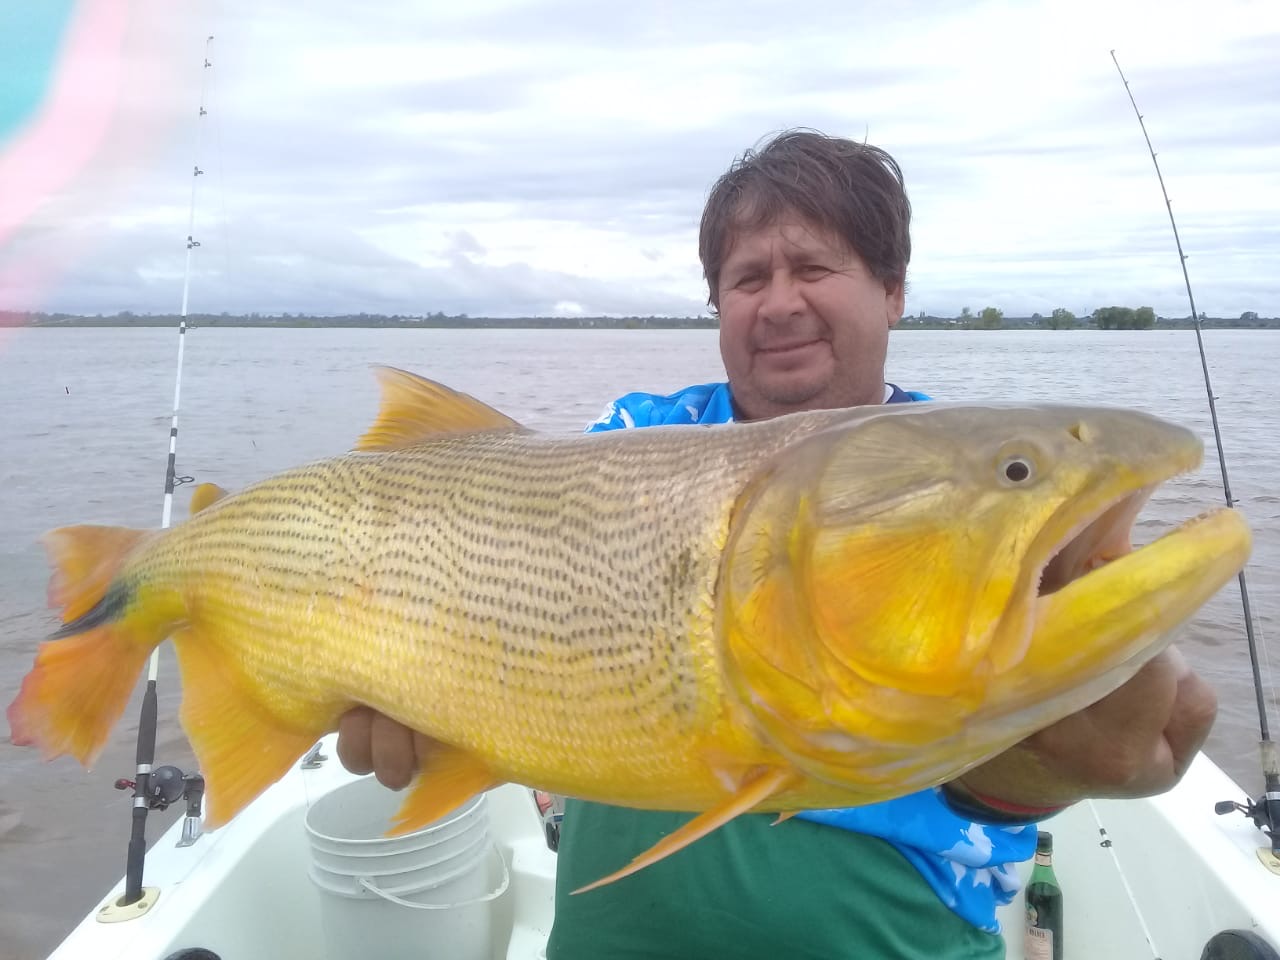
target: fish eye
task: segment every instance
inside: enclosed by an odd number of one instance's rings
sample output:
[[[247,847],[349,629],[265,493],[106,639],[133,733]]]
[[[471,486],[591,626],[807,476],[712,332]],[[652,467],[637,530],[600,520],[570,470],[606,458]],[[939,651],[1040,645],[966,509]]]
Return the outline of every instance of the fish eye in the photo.
[[[1000,473],[1003,479],[1009,483],[1019,485],[1026,483],[1035,477],[1034,463],[1028,457],[1015,455],[1005,459],[1000,467]]]

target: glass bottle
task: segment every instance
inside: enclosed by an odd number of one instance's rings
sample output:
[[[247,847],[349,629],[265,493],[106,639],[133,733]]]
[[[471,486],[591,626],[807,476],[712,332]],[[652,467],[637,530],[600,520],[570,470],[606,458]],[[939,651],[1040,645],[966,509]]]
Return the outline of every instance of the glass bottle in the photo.
[[[1028,960],[1063,960],[1063,909],[1062,892],[1057,880],[1052,864],[1053,842],[1052,833],[1039,830],[1033,869],[1025,890],[1026,922],[1024,942],[1024,957]]]

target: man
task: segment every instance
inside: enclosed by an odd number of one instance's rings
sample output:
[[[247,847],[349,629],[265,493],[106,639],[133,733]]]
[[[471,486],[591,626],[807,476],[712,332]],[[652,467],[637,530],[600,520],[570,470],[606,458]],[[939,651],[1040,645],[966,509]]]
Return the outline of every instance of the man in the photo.
[[[613,885],[576,897],[568,892],[607,873],[689,819],[689,815],[625,809],[570,800],[562,823],[555,926],[548,947],[549,960],[626,957],[1002,957],[994,912],[1017,888],[1012,866],[1035,851],[1035,821],[1088,796],[1146,796],[1172,787],[1206,738],[1217,704],[1208,686],[1172,651],[1158,657],[1122,688],[1079,714],[1066,718],[942,788],[849,810],[808,812],[774,828],[770,815],[744,815],[677,854]],[[698,385],[668,396],[633,393],[612,403],[590,430],[761,419],[796,411],[928,399],[884,382],[888,334],[902,316],[909,250],[910,207],[897,163],[877,147],[793,130],[741,158],[714,186],[702,218],[699,249],[712,306],[718,310],[726,383]],[[344,764],[358,772],[374,770],[388,786],[406,786],[430,742],[363,708],[344,717],[338,746]]]

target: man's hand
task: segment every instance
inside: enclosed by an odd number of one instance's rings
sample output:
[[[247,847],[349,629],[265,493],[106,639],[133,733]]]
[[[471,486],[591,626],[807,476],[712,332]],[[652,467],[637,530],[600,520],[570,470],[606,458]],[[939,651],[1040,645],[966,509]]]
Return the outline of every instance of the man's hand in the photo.
[[[1216,714],[1217,699],[1208,684],[1191,670],[1179,652],[1171,648],[1151,660],[1133,678],[1105,698],[1035,734],[1018,745],[958,778],[959,785],[981,796],[1028,808],[1065,806],[1086,798],[1131,798],[1154,795],[1170,789],[1180,780],[1208,735]]]
[[[407,787],[422,767],[431,750],[431,739],[368,707],[360,706],[348,711],[339,719],[337,749],[340,762],[351,772],[362,775],[373,772],[383,785],[398,790]]]

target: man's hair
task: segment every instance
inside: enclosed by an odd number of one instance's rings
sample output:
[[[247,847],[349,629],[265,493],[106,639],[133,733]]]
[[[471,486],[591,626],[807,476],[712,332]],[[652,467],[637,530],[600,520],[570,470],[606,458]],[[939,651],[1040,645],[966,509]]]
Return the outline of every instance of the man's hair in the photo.
[[[704,210],[700,228],[699,253],[709,291],[708,304],[719,309],[718,288],[721,270],[736,233],[774,223],[786,215],[795,215],[831,232],[857,253],[874,275],[887,285],[904,286],[910,255],[910,206],[899,165],[887,152],[871,145],[797,128],[780,133],[762,147],[745,151],[713,185]]]

